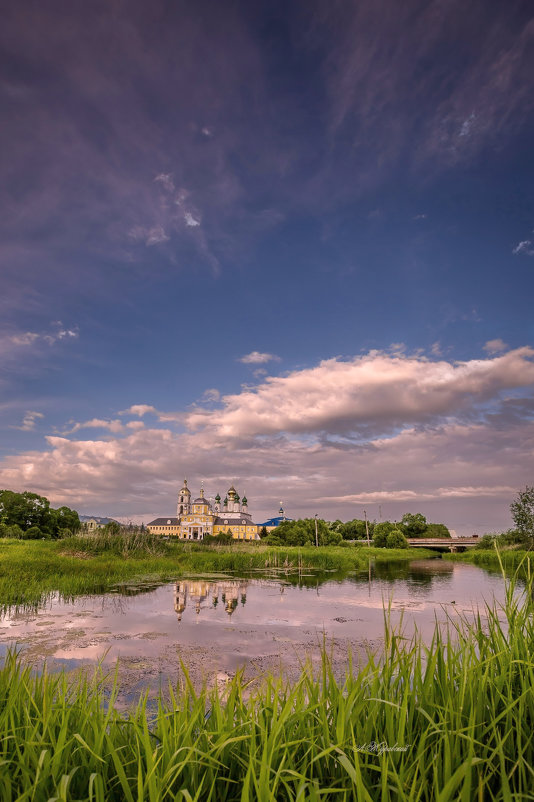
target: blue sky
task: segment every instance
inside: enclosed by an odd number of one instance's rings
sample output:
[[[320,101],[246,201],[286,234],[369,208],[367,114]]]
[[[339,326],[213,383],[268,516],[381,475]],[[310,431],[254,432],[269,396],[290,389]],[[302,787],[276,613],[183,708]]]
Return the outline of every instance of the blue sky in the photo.
[[[532,138],[534,131],[534,14],[529,3],[362,2],[311,3],[107,2],[10,4],[0,35],[2,65],[0,219],[0,486],[40,491],[83,512],[145,519],[172,511],[183,475],[213,495],[235,481],[245,488],[257,519],[273,515],[281,497],[291,515],[394,517],[416,509],[465,533],[509,526],[508,506],[518,488],[532,482],[532,441],[534,215]]]

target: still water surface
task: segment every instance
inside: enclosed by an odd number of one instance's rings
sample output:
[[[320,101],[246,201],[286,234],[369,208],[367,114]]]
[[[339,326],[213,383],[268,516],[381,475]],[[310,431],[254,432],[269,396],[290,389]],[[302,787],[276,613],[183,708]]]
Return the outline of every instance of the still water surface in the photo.
[[[410,635],[416,627],[428,641],[436,621],[445,622],[448,615],[468,614],[491,599],[504,600],[503,578],[475,566],[436,559],[401,563],[379,564],[362,573],[347,575],[307,572],[303,574],[256,575],[241,579],[228,574],[189,578],[159,586],[149,585],[124,586],[111,593],[66,601],[53,594],[37,609],[11,609],[0,619],[0,648],[16,645],[28,661],[39,667],[45,658],[51,667],[72,669],[102,661],[106,668],[119,660],[120,677],[130,697],[145,688],[156,690],[183,678],[181,660],[187,665],[194,681],[220,682],[243,666],[246,678],[262,675],[266,670],[283,671],[290,677],[298,673],[300,662],[308,658],[317,663],[324,638],[338,670],[345,671],[348,646],[357,660],[364,659],[367,649],[380,650],[384,629],[384,605],[391,604],[391,622]]]

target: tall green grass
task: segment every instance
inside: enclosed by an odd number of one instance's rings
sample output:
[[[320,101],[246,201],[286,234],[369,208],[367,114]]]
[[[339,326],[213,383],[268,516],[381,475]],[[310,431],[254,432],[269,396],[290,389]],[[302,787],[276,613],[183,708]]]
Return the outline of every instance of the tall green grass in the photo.
[[[447,559],[458,562],[467,562],[482,567],[489,571],[500,573],[503,569],[509,575],[518,574],[522,579],[527,578],[531,570],[534,570],[534,552],[530,551],[511,549],[500,549],[496,544],[493,548],[480,550],[475,549],[471,549],[459,554],[448,554],[443,556]]]
[[[109,696],[102,678],[89,682],[80,676],[73,685],[62,675],[32,675],[12,653],[0,673],[0,798],[5,802],[13,800],[73,800],[145,802],[205,800],[223,802],[311,800],[443,802],[504,801],[534,799],[534,626],[530,593],[519,598],[511,584],[503,607],[493,605],[472,619],[451,620],[448,633],[437,628],[428,647],[416,636],[408,642],[390,628],[386,611],[384,655],[348,673],[344,683],[336,680],[326,653],[318,677],[306,666],[295,685],[272,677],[252,693],[239,675],[222,691],[195,691],[190,682],[158,703],[157,712],[151,713],[145,696],[128,715],[114,709],[116,686]]]
[[[53,542],[47,541],[25,541],[0,539],[0,605],[38,604],[51,592],[58,591],[63,597],[70,598],[78,595],[102,593],[122,583],[138,581],[170,581],[181,577],[187,573],[231,572],[243,575],[251,572],[276,569],[289,571],[310,568],[326,571],[345,572],[367,568],[370,559],[378,561],[407,560],[421,557],[421,550],[396,550],[379,549],[268,547],[262,544],[238,544],[230,546],[204,546],[200,544],[163,541],[155,536],[104,536],[97,537],[75,537]]]

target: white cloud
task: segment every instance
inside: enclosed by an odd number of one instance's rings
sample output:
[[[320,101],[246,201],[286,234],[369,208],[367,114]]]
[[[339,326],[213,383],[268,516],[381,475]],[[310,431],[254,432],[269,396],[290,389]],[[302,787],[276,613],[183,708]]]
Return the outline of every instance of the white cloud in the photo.
[[[154,406],[146,404],[134,404],[128,408],[119,412],[118,415],[135,415],[141,417],[149,413],[158,414],[157,410]]]
[[[465,137],[469,136],[471,132],[476,121],[476,115],[473,111],[466,120],[462,123],[459,133],[459,137]]]
[[[219,401],[220,397],[220,391],[215,388],[210,388],[205,390],[202,396],[202,401],[214,402]]]
[[[186,223],[187,226],[191,227],[195,227],[200,226],[200,220],[196,219],[188,210],[184,214],[184,219]]]
[[[50,346],[62,340],[76,340],[79,336],[79,330],[77,326],[69,327],[71,328],[64,327],[60,320],[53,324],[54,328],[48,331],[37,332],[33,331],[26,331],[0,336],[0,355],[6,355],[20,348],[28,348],[41,345],[45,343]]]
[[[264,364],[271,361],[281,361],[281,358],[273,354],[263,352],[254,351],[241,357],[237,360],[245,364]]]
[[[399,488],[394,490],[368,492],[341,496],[324,497],[317,500],[343,503],[360,504],[392,502],[417,502],[454,498],[472,498],[500,496],[506,498],[514,495],[516,488],[509,486],[493,486],[471,486],[437,487],[429,491],[419,491]]]
[[[508,346],[501,338],[497,338],[488,341],[484,344],[483,349],[489,354],[494,354],[502,352],[506,350]]]
[[[164,188],[170,192],[173,192],[175,189],[172,173],[164,174],[166,173],[161,173],[154,178],[154,182],[160,183]]]
[[[23,418],[22,425],[14,427],[12,427],[23,431],[33,431],[38,420],[44,418],[44,414],[36,411],[27,411]]]
[[[517,255],[522,254],[529,256],[534,256],[534,243],[530,240],[525,240],[518,243],[518,245],[514,248],[512,252]]]
[[[430,520],[443,521],[460,532],[487,531],[509,526],[508,505],[531,471],[534,423],[526,422],[507,431],[490,425],[444,425],[434,429],[406,430],[390,438],[377,438],[363,447],[344,447],[278,435],[253,444],[190,433],[174,433],[166,429],[145,429],[106,439],[82,440],[48,436],[46,450],[5,457],[0,463],[0,485],[17,490],[31,489],[46,495],[56,504],[67,503],[82,511],[103,510],[103,514],[132,516],[150,509],[152,517],[172,513],[181,479],[187,473],[192,486],[205,477],[208,493],[223,492],[233,480],[239,488],[245,483],[254,519],[260,522],[276,513],[280,497],[290,517],[308,516],[318,513],[330,519],[361,517],[364,504],[370,518],[378,518],[380,504],[383,518],[398,519],[407,511],[422,511]]]
[[[198,428],[176,432],[166,428],[135,428],[118,420],[93,419],[73,426],[70,436],[48,436],[45,449],[5,457],[0,463],[0,486],[39,491],[58,504],[66,503],[84,511],[132,517],[150,510],[152,516],[172,514],[181,477],[205,478],[209,493],[223,492],[233,480],[239,488],[245,484],[255,520],[260,522],[276,513],[280,497],[290,517],[320,514],[330,519],[361,517],[364,504],[370,518],[379,518],[379,504],[383,518],[398,519],[407,511],[421,511],[431,520],[444,522],[461,533],[480,532],[511,526],[507,506],[531,473],[534,442],[534,423],[528,416],[528,405],[524,417],[502,413],[496,426],[494,421],[473,423],[478,406],[497,401],[500,391],[526,386],[534,381],[533,349],[521,348],[493,358],[456,363],[374,352],[348,361],[328,360],[311,369],[296,371],[280,379],[269,378],[258,388],[222,398],[222,410],[195,410],[183,413],[158,413],[158,421],[180,421]],[[140,416],[156,410],[148,404],[135,404],[123,412]],[[84,428],[106,430],[95,439],[79,439],[75,435]],[[350,431],[363,425],[365,436],[353,439]]]
[[[37,340],[42,336],[35,332],[24,332],[24,333],[13,335],[8,338],[10,342],[17,346],[24,346],[33,344]]]
[[[171,238],[167,234],[162,226],[155,226],[148,230],[146,238],[145,243],[148,246],[156,245],[167,241]]]
[[[56,342],[65,339],[77,339],[79,335],[78,329],[61,329],[54,333],[50,334],[46,334],[41,337],[50,345],[52,345]]]
[[[224,437],[247,437],[284,432],[300,433],[326,431],[351,432],[370,426],[382,431],[410,423],[435,420],[474,408],[476,404],[496,396],[501,390],[528,386],[534,384],[534,349],[525,346],[497,357],[463,362],[431,361],[422,356],[409,357],[396,353],[373,352],[347,361],[329,359],[310,369],[295,371],[284,377],[269,377],[255,388],[223,397],[223,409],[212,411],[194,410],[185,417],[191,429],[207,427]]]
[[[163,243],[169,241],[170,238],[164,229],[162,225],[157,225],[152,227],[136,226],[129,230],[129,237],[136,241],[142,241],[148,247]]]
[[[111,420],[94,418],[89,420],[75,423],[73,427],[67,431],[62,433],[66,435],[75,433],[86,428],[106,429],[113,433],[121,433],[124,429],[124,425],[119,419]]]

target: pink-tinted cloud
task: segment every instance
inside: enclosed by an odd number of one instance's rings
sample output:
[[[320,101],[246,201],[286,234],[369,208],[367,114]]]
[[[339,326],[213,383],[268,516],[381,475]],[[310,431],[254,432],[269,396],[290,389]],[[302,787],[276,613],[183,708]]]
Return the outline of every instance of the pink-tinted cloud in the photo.
[[[251,445],[151,428],[107,440],[74,440],[63,437],[48,437],[48,449],[5,458],[0,467],[0,486],[21,490],[31,488],[48,496],[56,503],[68,503],[85,513],[103,509],[107,514],[131,516],[149,511],[151,515],[172,513],[180,481],[186,473],[193,484],[204,478],[208,495],[223,492],[232,480],[246,489],[255,518],[260,521],[275,513],[280,497],[291,517],[319,514],[331,519],[362,517],[364,506],[371,518],[385,517],[398,520],[405,511],[420,510],[432,520],[443,520],[459,532],[483,531],[510,526],[508,507],[514,495],[512,489],[524,485],[531,469],[534,428],[529,422],[502,432],[487,425],[468,426],[446,425],[430,431],[406,430],[397,436],[368,443],[365,447],[344,448],[334,444],[321,445],[279,435]]]
[[[328,518],[361,516],[364,506],[371,517],[401,518],[402,512],[420,510],[433,520],[443,520],[459,532],[490,530],[510,525],[508,507],[516,489],[528,482],[534,445],[534,425],[529,405],[513,399],[503,401],[502,412],[487,421],[471,422],[464,412],[493,401],[498,411],[500,393],[533,384],[532,348],[522,348],[488,359],[456,363],[376,352],[344,362],[336,359],[266,382],[257,390],[223,398],[223,410],[178,413],[195,428],[177,433],[168,428],[133,428],[119,420],[91,420],[73,427],[71,436],[48,436],[46,449],[6,457],[0,465],[0,486],[21,490],[31,488],[48,496],[56,503],[69,503],[86,513],[101,510],[114,515],[171,514],[181,477],[205,481],[209,495],[224,491],[230,480],[245,488],[257,520],[271,516],[281,497],[290,516],[321,514]],[[83,427],[107,429],[106,439],[76,439]],[[371,422],[366,437],[356,441],[346,433],[363,422]],[[132,404],[130,414],[153,411],[149,404]],[[160,412],[159,419],[176,420],[177,414]]]
[[[261,364],[265,364],[272,361],[280,361],[280,357],[274,354],[263,352],[253,351],[241,357],[237,360],[245,364],[256,365]]]
[[[534,382],[534,349],[525,346],[497,357],[463,362],[431,361],[423,357],[376,352],[346,361],[331,359],[321,362],[317,367],[293,372],[286,376],[266,378],[259,386],[237,394],[223,397],[223,408],[215,411],[194,410],[185,417],[190,428],[208,427],[224,437],[248,437],[280,432],[357,431],[360,427],[372,425],[376,430],[449,416],[470,409],[504,390],[531,386]]]
[[[158,412],[154,406],[146,404],[134,404],[128,408],[119,412],[120,415],[132,415],[142,417],[147,414],[158,414]]]

